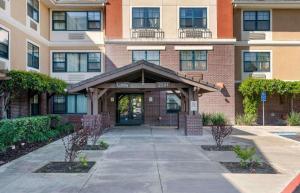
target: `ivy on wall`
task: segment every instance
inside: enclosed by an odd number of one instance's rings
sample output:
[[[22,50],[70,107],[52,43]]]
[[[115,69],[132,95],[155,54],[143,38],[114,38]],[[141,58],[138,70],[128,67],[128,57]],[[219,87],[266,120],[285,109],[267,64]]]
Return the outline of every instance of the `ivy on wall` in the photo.
[[[300,94],[300,81],[293,81],[295,82],[288,81],[284,81],[275,79],[271,80],[263,79],[256,79],[250,78],[245,80],[244,80],[239,87],[239,90],[243,96],[243,98],[244,114],[256,116],[260,102],[261,98],[260,99],[261,92],[265,91],[269,95],[281,95],[290,96],[292,99],[296,94]]]

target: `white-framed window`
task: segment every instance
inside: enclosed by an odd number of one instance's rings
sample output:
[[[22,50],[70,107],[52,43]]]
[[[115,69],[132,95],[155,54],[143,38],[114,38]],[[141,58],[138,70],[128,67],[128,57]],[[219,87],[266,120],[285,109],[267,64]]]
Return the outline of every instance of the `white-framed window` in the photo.
[[[208,13],[207,8],[203,7],[180,7],[179,10],[179,27],[184,29],[187,28],[204,28],[206,29],[208,25]]]
[[[1,26],[0,29],[0,58],[7,60],[9,60],[9,31],[6,31],[8,30],[2,28]]]
[[[181,50],[180,53],[180,70],[183,71],[207,71],[207,64],[208,56],[207,58],[208,53],[207,50]]]
[[[158,50],[133,50],[132,53],[132,62],[136,62],[142,60],[144,60],[154,64],[160,65],[160,51]]]
[[[160,7],[132,7],[132,11],[131,15],[132,15],[131,21],[132,25],[132,29],[160,29],[161,23],[161,11]]]
[[[39,6],[39,0],[27,0],[27,15],[36,22],[39,23],[39,11],[40,13]]]
[[[266,73],[270,73],[271,71],[271,52],[266,51],[260,52],[262,51],[244,51],[243,54],[243,72],[246,73],[261,72]]]
[[[243,31],[270,31],[271,29],[271,12],[268,10],[244,10],[243,13]]]
[[[27,67],[31,68],[32,69],[37,69],[38,71],[40,64],[40,50],[39,46],[30,41],[27,41]]]

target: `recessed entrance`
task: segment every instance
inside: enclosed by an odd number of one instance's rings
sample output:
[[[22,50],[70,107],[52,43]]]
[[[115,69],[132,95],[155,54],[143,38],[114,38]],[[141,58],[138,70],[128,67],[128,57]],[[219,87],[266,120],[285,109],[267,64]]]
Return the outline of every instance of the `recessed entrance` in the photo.
[[[142,94],[118,94],[117,97],[117,124],[122,125],[138,125],[143,124],[144,120],[144,95]]]

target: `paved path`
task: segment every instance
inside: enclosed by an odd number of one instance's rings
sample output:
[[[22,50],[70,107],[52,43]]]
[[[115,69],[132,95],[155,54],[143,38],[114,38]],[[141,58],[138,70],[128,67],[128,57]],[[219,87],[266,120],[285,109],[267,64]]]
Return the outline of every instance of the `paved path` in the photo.
[[[272,135],[264,139],[260,136],[250,135],[256,131],[249,130],[250,133],[236,133],[240,134],[232,137],[226,142],[232,144],[248,144],[250,139],[266,146],[265,152],[270,153],[269,159],[279,159],[279,167],[283,167],[280,163],[287,163],[282,170],[285,174],[268,175],[231,174],[217,162],[221,160],[231,161],[236,160],[232,152],[225,152],[211,153],[205,152],[200,148],[200,144],[212,144],[211,136],[206,135],[198,137],[184,137],[180,131],[172,129],[142,127],[118,128],[109,132],[102,137],[112,146],[105,152],[89,151],[84,152],[90,160],[97,161],[97,163],[88,174],[37,174],[32,172],[51,161],[61,161],[64,157],[64,151],[60,140],[1,167],[0,168],[0,193],[221,193],[279,193],[293,176],[290,171],[300,167],[300,163],[293,162],[289,165],[287,160],[294,159],[300,160],[300,155],[296,154],[291,159],[289,155],[290,151],[285,153],[284,147],[278,151],[284,151],[284,157],[276,157],[276,153],[268,142],[285,144],[289,144],[300,149],[300,145]]]

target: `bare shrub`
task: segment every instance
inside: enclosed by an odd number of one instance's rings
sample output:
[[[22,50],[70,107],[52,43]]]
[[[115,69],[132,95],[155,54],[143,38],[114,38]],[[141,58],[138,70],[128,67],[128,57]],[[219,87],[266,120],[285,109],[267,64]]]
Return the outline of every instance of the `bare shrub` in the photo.
[[[214,125],[216,126],[212,126],[212,135],[216,143],[217,149],[220,150],[222,146],[224,139],[232,133],[233,129],[233,127],[232,126],[218,125]]]
[[[73,162],[77,157],[84,146],[86,146],[88,137],[88,131],[81,128],[75,128],[73,133],[67,136],[62,138],[63,144],[65,148],[65,161],[68,162]]]

